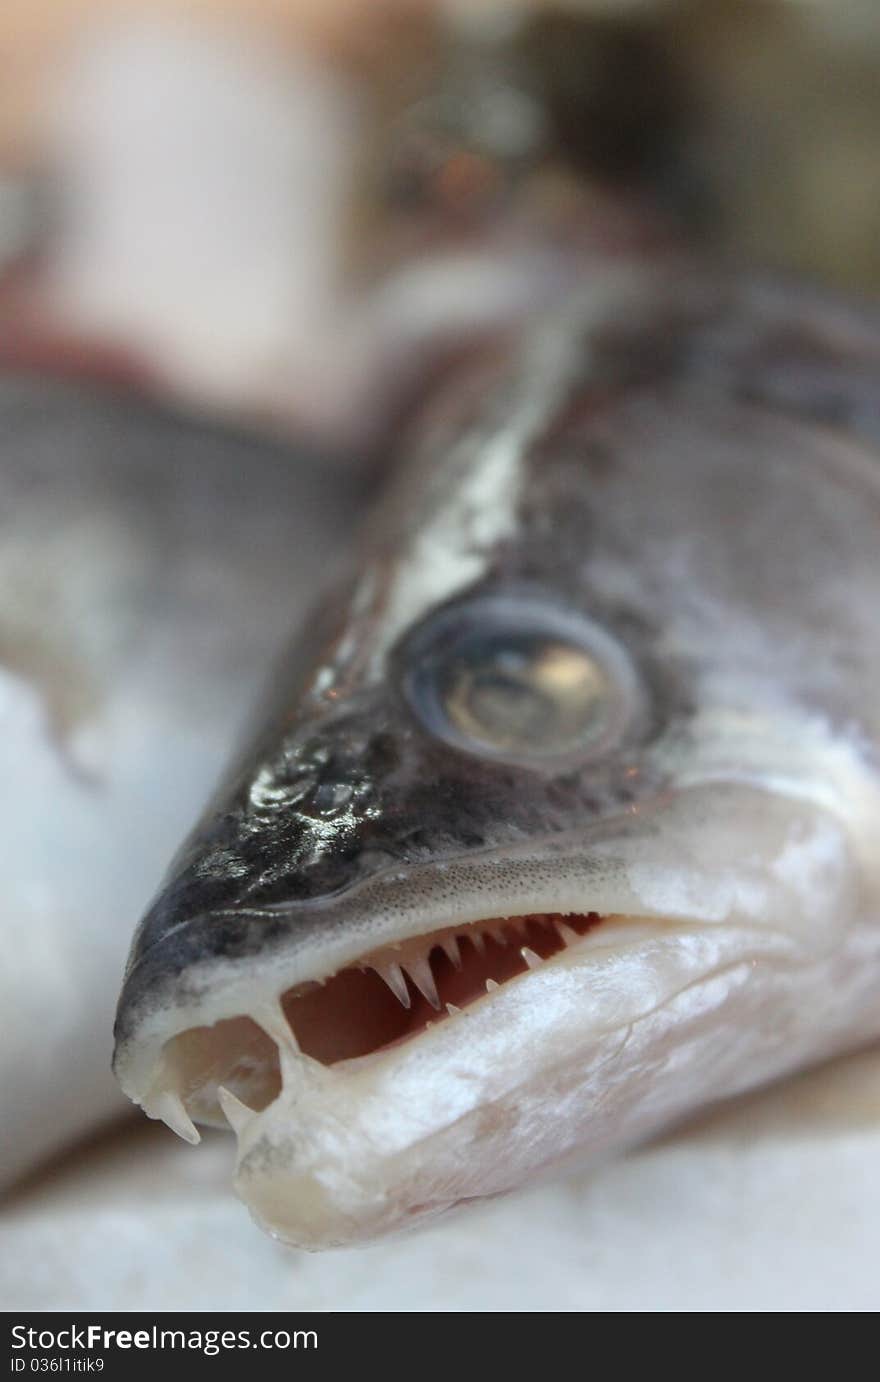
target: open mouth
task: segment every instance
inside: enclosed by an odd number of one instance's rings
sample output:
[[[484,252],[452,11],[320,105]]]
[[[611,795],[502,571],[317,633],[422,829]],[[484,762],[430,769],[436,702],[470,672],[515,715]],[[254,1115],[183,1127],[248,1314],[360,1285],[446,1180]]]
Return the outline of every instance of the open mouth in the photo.
[[[533,969],[570,946],[601,922],[601,916],[593,912],[581,915],[536,914],[518,917],[490,919],[459,928],[448,928],[373,952],[351,967],[342,969],[323,984],[306,984],[285,992],[281,1005],[302,1053],[328,1065],[373,1054],[416,1036],[433,1023],[447,1019],[519,975]]]
[[[487,919],[455,927],[448,927],[370,952],[322,981],[309,981],[286,990],[281,997],[281,1008],[290,1037],[302,1056],[328,1067],[377,1056],[424,1033],[432,1025],[455,1018],[473,1004],[488,998],[498,989],[579,944],[588,933],[619,918],[590,912],[573,914],[543,913]],[[282,1084],[279,1045],[252,1017],[242,1016],[183,1031],[166,1045],[163,1066],[189,1115],[206,1123],[225,1125],[218,1088],[228,1090],[250,1109],[260,1112],[280,1094]]]

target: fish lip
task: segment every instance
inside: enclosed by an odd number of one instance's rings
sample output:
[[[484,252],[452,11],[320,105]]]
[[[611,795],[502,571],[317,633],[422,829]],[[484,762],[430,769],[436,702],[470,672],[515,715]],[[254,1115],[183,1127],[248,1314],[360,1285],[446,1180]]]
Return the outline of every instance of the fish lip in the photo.
[[[128,976],[121,996],[114,1067],[125,1092],[138,1103],[145,1099],[164,1045],[179,1032],[248,1013],[299,984],[331,975],[381,946],[427,934],[447,925],[462,925],[499,915],[596,912],[710,927],[735,919],[736,904],[710,908],[704,904],[710,870],[663,841],[656,808],[662,804],[665,825],[671,805],[665,796],[637,811],[611,817],[587,830],[547,836],[543,841],[492,849],[414,865],[391,865],[373,876],[322,900],[256,909],[216,909],[184,922],[172,933],[187,939],[192,955],[171,974],[159,964],[151,979],[149,962],[162,959],[163,942],[148,950]],[[633,859],[655,847],[660,839],[662,860],[654,863],[654,901],[632,887]],[[760,898],[748,899],[752,924],[792,941],[791,933],[777,920],[785,910]],[[248,940],[224,955],[213,947],[218,919],[226,918],[237,928],[252,928]],[[499,909],[487,894],[487,878],[494,868],[505,889],[506,905]],[[321,925],[304,937],[290,924],[292,917],[320,917]],[[450,915],[448,896],[467,894],[470,875],[470,906]],[[755,788],[752,794],[790,810],[802,805]],[[274,944],[266,946],[266,920],[279,923]],[[670,895],[684,891],[686,905],[671,906]]]

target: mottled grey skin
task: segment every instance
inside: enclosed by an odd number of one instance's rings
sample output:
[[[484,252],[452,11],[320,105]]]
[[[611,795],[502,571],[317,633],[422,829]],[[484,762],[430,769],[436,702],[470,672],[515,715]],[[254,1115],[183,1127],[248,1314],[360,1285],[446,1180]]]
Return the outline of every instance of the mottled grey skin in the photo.
[[[215,957],[243,964],[247,957],[334,942],[344,923],[347,889],[391,872],[589,829],[671,791],[670,745],[689,753],[696,714],[705,709],[706,683],[748,682],[756,702],[792,702],[845,730],[875,764],[880,734],[878,699],[865,693],[880,678],[880,471],[874,466],[880,426],[877,384],[880,342],[875,318],[800,286],[716,279],[675,271],[666,282],[624,284],[601,312],[592,307],[545,332],[558,362],[541,377],[513,350],[452,390],[424,425],[420,448],[408,447],[391,495],[366,525],[358,579],[325,611],[306,648],[275,679],[273,717],[173,864],[166,884],[136,935],[119,1009],[117,1037],[123,1052],[146,1014],[187,1001],[189,967]],[[646,709],[607,759],[552,772],[488,762],[433,739],[407,704],[400,689],[414,627],[441,605],[485,593],[523,590],[575,608],[606,628],[628,651],[644,682]],[[533,403],[534,417],[506,478],[469,499],[468,482],[513,412]],[[444,566],[463,575],[418,592],[426,567],[418,536],[433,527],[452,542]],[[492,524],[516,480],[512,522]]]

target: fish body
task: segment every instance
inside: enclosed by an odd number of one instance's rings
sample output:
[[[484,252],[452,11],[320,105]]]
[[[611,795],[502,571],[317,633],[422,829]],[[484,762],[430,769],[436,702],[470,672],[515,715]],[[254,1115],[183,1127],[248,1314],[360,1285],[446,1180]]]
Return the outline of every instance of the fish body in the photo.
[[[110,1072],[112,1014],[130,926],[147,903],[169,855],[196,815],[219,773],[230,736],[238,732],[271,659],[289,634],[291,612],[314,597],[316,570],[326,570],[327,551],[341,546],[353,505],[321,465],[278,445],[262,443],[85,378],[81,368],[77,380],[6,371],[0,377],[0,677],[3,871],[2,910],[6,950],[0,976],[2,1123],[0,1130],[0,1183],[25,1172],[69,1141],[128,1108]]]
[[[118,1011],[116,1071],[127,1094],[194,1142],[194,1121],[232,1125],[238,1137],[237,1190],[260,1222],[287,1241],[311,1248],[361,1241],[424,1221],[459,1203],[504,1192],[574,1157],[596,1161],[708,1105],[880,1035],[880,707],[880,418],[875,407],[880,340],[876,318],[804,287],[681,267],[616,272],[465,375],[429,406],[382,503],[366,523],[359,567],[275,679],[265,722],[184,847],[136,935]]]

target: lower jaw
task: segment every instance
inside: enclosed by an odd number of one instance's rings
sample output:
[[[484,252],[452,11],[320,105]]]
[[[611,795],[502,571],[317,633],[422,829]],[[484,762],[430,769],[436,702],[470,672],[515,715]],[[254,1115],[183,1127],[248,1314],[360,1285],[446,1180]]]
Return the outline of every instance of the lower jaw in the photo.
[[[329,1069],[296,1053],[282,1054],[283,1092],[260,1114],[223,1099],[239,1140],[236,1190],[265,1228],[296,1246],[315,1248],[354,1243],[412,1227],[462,1202],[505,1193],[575,1155],[588,1164],[652,1135],[712,1102],[803,1064],[815,1040],[807,1022],[794,1033],[791,1012],[781,1014],[790,1032],[787,1042],[769,1043],[765,1023],[781,976],[783,989],[790,975],[791,951],[777,935],[621,919],[590,932],[583,943],[497,991],[491,1002],[478,1001],[418,1036],[369,1057],[340,1062]]]

